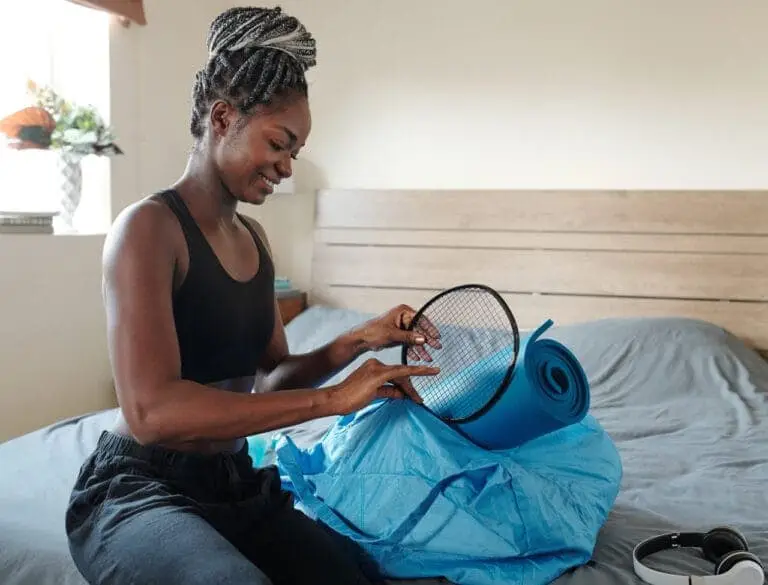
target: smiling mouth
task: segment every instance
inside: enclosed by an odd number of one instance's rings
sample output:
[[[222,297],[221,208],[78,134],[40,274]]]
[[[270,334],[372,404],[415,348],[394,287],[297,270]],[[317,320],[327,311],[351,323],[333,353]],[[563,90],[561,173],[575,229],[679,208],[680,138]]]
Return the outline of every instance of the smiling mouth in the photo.
[[[264,181],[271,190],[277,185],[279,181],[277,182],[274,181],[267,177],[266,175],[259,173],[259,176],[262,181]]]

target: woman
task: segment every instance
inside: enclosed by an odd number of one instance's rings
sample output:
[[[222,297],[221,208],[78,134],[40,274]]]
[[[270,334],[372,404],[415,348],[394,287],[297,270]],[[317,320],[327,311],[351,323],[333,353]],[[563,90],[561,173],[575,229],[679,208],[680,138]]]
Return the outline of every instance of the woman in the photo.
[[[351,413],[379,397],[419,399],[407,377],[437,372],[427,367],[386,366],[370,360],[336,386],[313,389],[364,352],[403,343],[423,353],[425,337],[405,330],[414,310],[400,306],[307,355],[289,355],[273,289],[274,270],[266,237],[259,224],[236,213],[236,202],[263,203],[280,180],[291,176],[291,162],[305,142],[311,128],[304,71],[315,63],[315,43],[301,24],[278,9],[234,8],[215,18],[208,35],[209,60],[194,82],[191,131],[196,143],[183,176],[169,189],[138,202],[121,213],[104,245],[104,289],[110,353],[121,410],[114,428],[102,434],[96,448],[81,468],[65,519],[71,553],[80,573],[92,584],[335,584],[370,583],[352,546],[294,509],[274,467],[254,469],[243,437],[319,417]]]

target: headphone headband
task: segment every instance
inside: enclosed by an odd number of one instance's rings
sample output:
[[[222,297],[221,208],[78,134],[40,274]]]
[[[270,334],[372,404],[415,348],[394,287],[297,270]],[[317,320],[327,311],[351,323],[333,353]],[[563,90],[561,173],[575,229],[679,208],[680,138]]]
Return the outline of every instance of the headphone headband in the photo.
[[[666,550],[674,548],[702,547],[704,540],[704,534],[695,532],[677,532],[664,534],[647,539],[635,547],[635,555],[638,559],[642,559],[650,555]]]
[[[715,574],[704,576],[685,575],[668,573],[648,567],[641,561],[648,556],[669,549],[697,547],[702,548],[706,547],[707,538],[711,538],[714,531],[709,533],[687,532],[666,533],[649,538],[636,545],[633,551],[633,559],[634,571],[639,578],[651,585],[764,585],[765,575],[763,568],[757,557],[746,551],[746,547],[740,547],[726,552],[725,557],[739,555],[746,558],[739,558],[726,570],[721,573],[719,563]]]

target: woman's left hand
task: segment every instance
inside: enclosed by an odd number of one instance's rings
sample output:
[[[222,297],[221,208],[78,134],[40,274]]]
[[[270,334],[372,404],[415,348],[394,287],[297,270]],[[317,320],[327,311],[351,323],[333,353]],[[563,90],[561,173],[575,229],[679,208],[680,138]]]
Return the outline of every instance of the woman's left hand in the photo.
[[[424,346],[428,345],[437,349],[441,348],[439,331],[425,319],[412,331],[407,331],[417,313],[414,309],[406,305],[400,305],[365,323],[359,330],[367,350],[376,351],[402,344],[409,345],[409,358],[427,361],[432,361],[431,357]]]

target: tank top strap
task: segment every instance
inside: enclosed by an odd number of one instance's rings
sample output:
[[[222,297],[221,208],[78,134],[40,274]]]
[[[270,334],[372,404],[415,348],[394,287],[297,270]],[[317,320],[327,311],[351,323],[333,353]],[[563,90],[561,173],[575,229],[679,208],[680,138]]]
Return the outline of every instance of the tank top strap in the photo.
[[[193,256],[198,258],[205,257],[207,249],[207,243],[203,234],[188,208],[178,192],[173,189],[167,189],[156,194],[171,210],[177,218],[184,234],[191,262]]]
[[[260,260],[259,279],[268,281],[270,287],[274,287],[275,268],[272,256],[265,240],[243,214],[237,213],[238,218],[239,218],[251,235],[258,249]],[[270,288],[273,294],[274,289]]]
[[[266,246],[266,242],[264,242],[262,237],[247,218],[241,213],[237,212],[236,214],[240,220],[249,232],[254,240],[255,243],[259,250],[260,255],[266,255],[269,259],[270,255]]]

